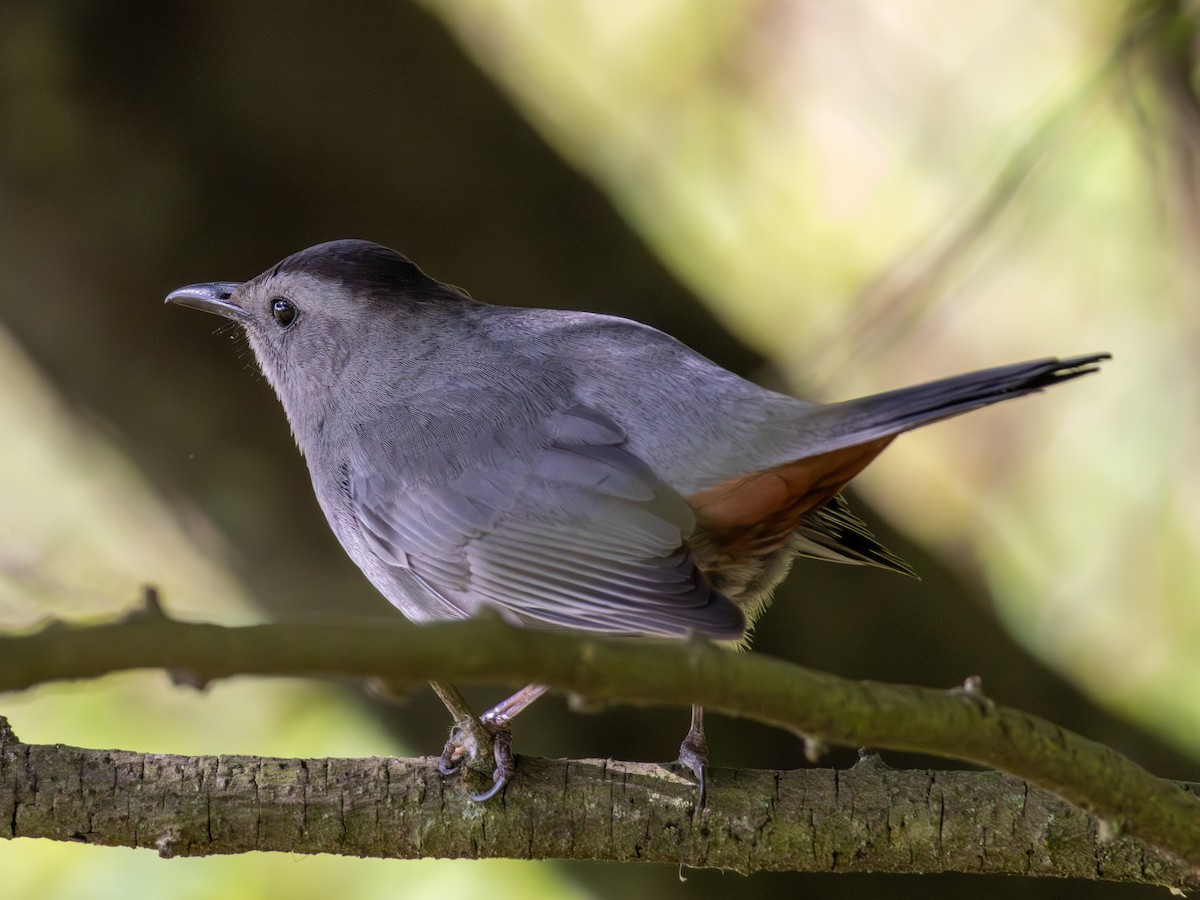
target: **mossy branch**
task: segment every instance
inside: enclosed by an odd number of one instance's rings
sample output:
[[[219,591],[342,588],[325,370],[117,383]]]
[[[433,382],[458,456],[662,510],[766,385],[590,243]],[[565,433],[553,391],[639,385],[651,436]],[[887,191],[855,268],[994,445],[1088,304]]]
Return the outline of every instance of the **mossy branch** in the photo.
[[[237,756],[186,757],[20,744],[0,718],[0,837],[33,837],[155,849],[163,857],[269,851],[399,858],[562,858],[666,863],[741,871],[950,872],[1023,874],[1161,884],[1181,889],[1200,886],[1200,877],[1133,838],[1099,834],[1094,819],[1046,792],[998,773],[893,770],[869,756],[848,771],[815,769],[786,772],[713,770],[708,808],[694,815],[694,784],[663,766],[594,760],[521,759],[516,775],[499,802],[473,804],[461,784],[441,779],[433,759],[273,759]]]
[[[947,691],[842,679],[760,655],[731,653],[705,642],[625,641],[516,629],[495,621],[477,620],[420,627],[403,622],[284,624],[232,628],[172,621],[153,605],[116,623],[77,627],[56,623],[31,634],[0,636],[0,692],[56,680],[88,678],[128,669],[161,668],[194,685],[230,675],[313,675],[385,680],[392,688],[438,678],[519,685],[536,681],[592,700],[657,705],[700,703],[711,710],[772,724],[804,736],[812,747],[833,744],[922,752],[997,769],[1050,792],[1097,817],[1100,836],[1136,836],[1174,859],[1170,885],[1193,884],[1200,861],[1200,801],[1190,786],[1159,779],[1111,749],[1030,715],[995,705],[973,684]],[[563,799],[569,766],[603,768],[602,764],[536,763],[555,787],[521,798],[536,762],[522,759],[520,776],[497,807],[455,806],[455,814],[485,822],[529,801],[544,812]],[[771,773],[757,806],[762,828],[780,812]],[[442,804],[449,795],[430,764],[416,793],[436,792]],[[662,767],[629,767],[641,779],[664,778]],[[291,762],[311,774],[312,766],[350,765],[353,761]],[[599,774],[592,789],[611,794],[613,779]],[[689,834],[714,824],[681,816]],[[713,865],[760,868],[770,866],[713,861]],[[705,857],[681,857],[676,860],[703,866]],[[13,821],[0,798],[0,823]],[[704,816],[723,816],[717,799]],[[216,766],[219,761],[195,759],[188,766]],[[1,786],[13,778],[9,762]],[[739,783],[754,773],[737,773]]]

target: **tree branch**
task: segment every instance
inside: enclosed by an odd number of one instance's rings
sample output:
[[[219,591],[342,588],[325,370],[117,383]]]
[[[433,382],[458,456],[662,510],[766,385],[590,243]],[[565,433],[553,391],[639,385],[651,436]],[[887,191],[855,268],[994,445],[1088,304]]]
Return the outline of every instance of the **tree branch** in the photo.
[[[195,856],[263,851],[403,858],[419,857],[635,860],[742,871],[951,872],[1044,875],[1167,885],[1180,889],[1200,887],[1200,876],[1132,838],[1101,835],[1092,818],[1049,793],[998,773],[893,770],[871,755],[848,771],[802,770],[789,772],[712,770],[707,809],[694,817],[694,783],[663,766],[595,760],[564,761],[523,758],[500,803],[474,804],[462,783],[442,779],[432,758],[295,760],[238,756],[187,757],[21,744],[0,717],[0,838],[33,837],[155,849],[162,856]]]
[[[803,734],[813,747],[830,743],[929,753],[999,769],[1050,791],[1100,818],[1103,835],[1130,834],[1158,847],[1193,870],[1200,865],[1200,801],[1186,785],[1158,779],[1113,750],[1033,716],[994,705],[973,686],[947,691],[846,680],[759,655],[730,653],[705,642],[635,642],[517,629],[483,619],[418,628],[402,621],[230,627],[172,622],[152,603],[146,611],[112,624],[80,628],[54,624],[32,634],[0,637],[0,692],[54,680],[93,677],[124,669],[165,668],[177,679],[196,684],[235,674],[343,676],[359,679],[382,678],[394,687],[437,678],[522,684],[536,681],[595,700],[651,704],[700,704],[726,714],[751,718]],[[769,821],[770,790],[761,795],[759,817]],[[506,804],[515,803],[519,792],[509,787]],[[474,812],[486,820],[497,811],[489,809]]]

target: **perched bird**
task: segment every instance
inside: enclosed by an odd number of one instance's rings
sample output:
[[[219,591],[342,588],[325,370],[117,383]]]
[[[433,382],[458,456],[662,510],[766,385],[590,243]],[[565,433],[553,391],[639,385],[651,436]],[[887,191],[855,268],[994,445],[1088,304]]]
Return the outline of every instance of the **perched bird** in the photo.
[[[215,313],[242,325],[264,374],[277,392],[310,470],[317,498],[341,544],[374,585],[409,619],[419,622],[467,617],[487,606],[516,624],[623,635],[685,636],[695,631],[721,641],[742,642],[797,555],[908,572],[907,566],[878,543],[841,497],[840,491],[900,433],[1092,372],[1107,354],[1040,360],[989,369],[839,403],[813,404],[764,389],[716,365],[662,332],[630,320],[588,313],[488,305],[431,278],[400,253],[370,242],[342,239],[299,251],[248,282],[195,284],[172,292],[166,301]],[[699,707],[679,758],[697,774],[702,800],[707,756]],[[546,689],[533,684],[482,717],[492,733],[504,733],[512,716]],[[511,751],[498,753],[492,796],[512,772]],[[448,772],[466,747],[453,738],[442,756]]]

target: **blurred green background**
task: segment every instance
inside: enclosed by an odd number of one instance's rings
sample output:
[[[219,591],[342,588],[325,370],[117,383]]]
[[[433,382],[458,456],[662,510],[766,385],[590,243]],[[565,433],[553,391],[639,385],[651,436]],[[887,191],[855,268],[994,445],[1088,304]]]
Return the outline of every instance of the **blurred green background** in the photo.
[[[159,584],[173,613],[229,623],[318,612],[396,615],[346,560],[321,518],[280,410],[240,339],[211,320],[160,306],[166,291],[191,281],[247,279],[291,251],[325,239],[362,236],[400,248],[431,273],[491,302],[589,309],[641,318],[749,377],[812,399],[836,399],[1016,359],[1110,349],[1117,357],[1102,376],[904,437],[857,482],[856,502],[887,542],[916,565],[923,581],[815,563],[799,564],[757,632],[757,649],[844,675],[949,687],[976,673],[990,695],[1110,744],[1162,775],[1200,780],[1200,413],[1197,406],[1200,115],[1194,77],[1197,21],[1191,3],[1008,0],[1005,4],[866,0],[473,0],[266,4],[3,0],[0,24],[0,627],[24,627],[49,615],[96,617],[130,607],[143,583]],[[0,844],[4,897],[367,897],[748,896],[801,889],[857,897],[1135,897],[1151,889],[969,878],[737,876],[618,865],[353,861],[270,856],[162,862],[149,853],[19,841]],[[309,755],[437,752],[446,715],[426,692],[399,709],[378,704],[353,687],[235,679],[201,695],[168,686],[160,674],[136,674],[0,697],[0,709],[23,740],[168,752]],[[548,698],[517,724],[519,753],[668,759],[685,731],[686,712],[618,710],[583,717]],[[714,717],[708,728],[716,765],[797,767],[803,752],[790,735]]]

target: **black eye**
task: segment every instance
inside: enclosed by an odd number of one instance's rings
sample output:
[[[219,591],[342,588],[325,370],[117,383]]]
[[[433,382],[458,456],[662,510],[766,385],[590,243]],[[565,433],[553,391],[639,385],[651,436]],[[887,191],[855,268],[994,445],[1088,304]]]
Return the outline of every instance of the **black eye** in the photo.
[[[297,312],[296,308],[292,302],[283,298],[275,298],[272,302],[271,307],[272,313],[275,319],[280,326],[285,328],[291,325],[297,316]]]

